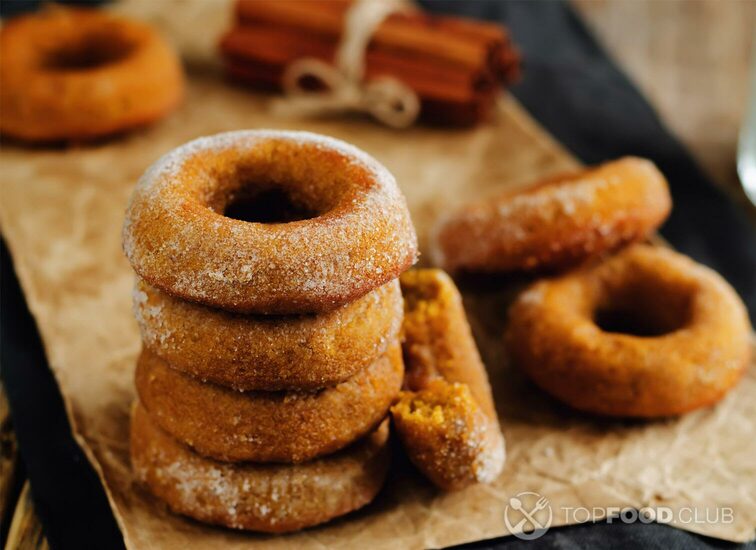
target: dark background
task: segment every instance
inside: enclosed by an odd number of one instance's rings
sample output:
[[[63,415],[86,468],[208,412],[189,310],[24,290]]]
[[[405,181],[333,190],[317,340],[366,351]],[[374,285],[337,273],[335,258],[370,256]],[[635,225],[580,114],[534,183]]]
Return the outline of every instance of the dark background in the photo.
[[[502,22],[509,27],[524,56],[524,77],[512,92],[539,122],[583,162],[594,163],[630,154],[651,158],[668,177],[675,207],[661,233],[679,250],[716,269],[732,283],[746,303],[752,319],[756,318],[756,232],[740,209],[708,179],[677,140],[664,128],[655,112],[599,46],[565,2],[427,1],[421,2],[428,11],[462,14]],[[23,299],[4,241],[0,253],[0,368],[10,405],[22,460],[31,483],[35,507],[52,548],[123,548],[123,543],[99,481],[71,435],[59,390],[49,369],[36,327]],[[678,549],[738,546],[658,525],[597,523],[554,529],[535,542],[541,548],[641,548]],[[467,545],[462,548],[515,548],[532,544],[511,537]],[[1,0],[0,13],[5,16],[36,8],[38,1]],[[756,548],[754,542],[740,547]]]

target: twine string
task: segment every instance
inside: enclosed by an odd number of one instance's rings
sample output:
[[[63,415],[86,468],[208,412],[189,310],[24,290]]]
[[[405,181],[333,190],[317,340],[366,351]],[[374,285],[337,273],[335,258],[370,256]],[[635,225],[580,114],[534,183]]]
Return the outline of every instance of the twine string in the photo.
[[[317,115],[339,112],[351,111],[367,113],[385,125],[396,128],[406,128],[415,122],[420,110],[419,99],[413,90],[396,78],[387,75],[365,81],[365,52],[373,35],[382,22],[391,14],[408,9],[407,2],[400,0],[356,0],[346,13],[344,31],[335,56],[335,65],[310,57],[301,58],[288,65],[284,72],[282,84],[286,97],[273,103],[275,112],[285,115]],[[305,87],[305,82],[313,78],[323,86],[324,90],[310,90]]]

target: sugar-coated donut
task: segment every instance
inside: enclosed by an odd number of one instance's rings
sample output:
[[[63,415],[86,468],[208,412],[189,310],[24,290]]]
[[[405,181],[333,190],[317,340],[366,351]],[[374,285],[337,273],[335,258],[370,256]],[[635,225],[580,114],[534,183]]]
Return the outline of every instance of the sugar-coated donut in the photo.
[[[671,210],[671,200],[665,179],[652,162],[639,158],[628,157],[575,173],[552,178],[525,188],[471,203],[441,221],[437,226],[433,246],[434,263],[453,271],[492,272],[559,269],[614,249],[624,244],[646,238],[665,220]]]
[[[297,463],[337,451],[375,428],[385,416],[400,390],[404,371],[399,344],[394,344],[384,356],[346,381],[335,386],[316,391],[256,392],[240,392],[213,384],[205,383],[172,369],[167,363],[149,351],[143,350],[136,368],[136,387],[141,402],[157,424],[166,431],[204,456],[225,461],[288,462]]]
[[[162,157],[142,176],[129,204],[123,234],[124,249],[135,271],[148,283],[176,297],[240,313],[281,314],[326,312],[356,299],[394,279],[416,260],[416,237],[404,199],[393,177],[382,165],[357,148],[337,140],[310,133],[264,130],[231,132],[195,140]],[[223,216],[228,207],[240,202],[254,202],[263,193],[282,192],[294,208],[314,215],[297,221],[264,223],[246,221]]]
[[[398,337],[403,313],[403,302],[398,280],[391,281],[353,302],[319,315],[263,316],[233,314],[174,298],[137,279],[133,295],[134,312],[140,328],[144,346],[167,361],[172,367],[201,379],[240,390],[312,390],[343,382],[377,360]]]
[[[552,279],[542,280],[521,294],[511,308],[506,341],[513,360],[542,388],[560,400],[580,410],[606,415],[630,417],[659,417],[676,415],[717,402],[737,383],[749,361],[751,328],[744,305],[731,287],[714,271],[668,249],[643,245],[634,245],[601,263]]]
[[[294,531],[322,523],[360,508],[372,501],[385,482],[390,461],[388,421],[384,421],[375,431],[338,453],[302,464],[290,465],[218,462],[201,456],[172,438],[158,427],[141,406],[136,405],[132,411],[131,432],[131,461],[136,478],[175,512],[204,522],[233,528],[275,533]]]
[[[0,133],[28,142],[85,141],[118,133],[151,123],[164,116],[178,105],[183,95],[183,74],[178,56],[154,29],[142,23],[115,16],[102,11],[56,7],[11,19],[0,29],[0,83]]]
[[[405,301],[405,308],[403,353],[406,365],[405,390],[391,410],[397,432],[409,457],[422,473],[442,489],[459,489],[474,483],[487,483],[496,479],[502,470],[505,460],[505,448],[487,375],[470,330],[459,293],[450,277],[437,268],[407,271],[400,279]]]

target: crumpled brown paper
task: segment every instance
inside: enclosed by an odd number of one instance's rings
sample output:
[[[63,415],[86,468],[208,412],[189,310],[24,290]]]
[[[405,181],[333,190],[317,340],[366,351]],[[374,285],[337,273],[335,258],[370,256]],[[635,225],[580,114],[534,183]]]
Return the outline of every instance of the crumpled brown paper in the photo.
[[[733,541],[752,539],[756,522],[756,374],[752,367],[739,386],[718,406],[675,419],[652,422],[625,422],[595,419],[569,410],[544,395],[507,364],[501,339],[507,303],[523,281],[463,285],[465,304],[490,375],[508,447],[508,464],[497,483],[441,494],[409,469],[396,468],[386,489],[373,504],[362,511],[322,527],[287,536],[269,537],[209,527],[175,516],[133,482],[128,459],[128,409],[134,395],[132,374],[140,343],[130,306],[132,273],[120,249],[120,230],[127,198],[140,173],[160,155],[197,136],[241,128],[299,128],[336,136],[367,150],[392,170],[406,195],[421,239],[421,250],[427,250],[427,232],[437,214],[467,199],[577,165],[575,161],[535,124],[512,99],[503,99],[496,121],[473,130],[449,131],[420,128],[397,132],[360,119],[323,121],[274,119],[266,110],[266,100],[225,84],[210,63],[213,43],[229,12],[217,2],[164,2],[133,2],[116,8],[152,20],[166,28],[189,58],[190,83],[187,100],[179,112],[149,130],[99,145],[64,150],[26,149],[5,144],[0,154],[0,224],[29,304],[41,332],[49,362],[61,388],[76,437],[100,475],[129,548],[273,548],[438,547],[508,534],[505,517],[516,526],[518,515],[506,507],[520,491],[534,491],[548,498],[554,526],[588,520],[583,510],[611,506],[665,506],[673,510],[673,526]]]

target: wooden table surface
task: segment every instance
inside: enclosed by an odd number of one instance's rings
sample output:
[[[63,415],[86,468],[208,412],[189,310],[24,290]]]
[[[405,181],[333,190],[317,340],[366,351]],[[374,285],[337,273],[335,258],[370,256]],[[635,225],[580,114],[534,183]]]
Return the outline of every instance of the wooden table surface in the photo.
[[[737,139],[746,104],[749,80],[750,54],[756,27],[756,0],[572,0],[575,6],[604,45],[655,106],[668,125],[690,148],[701,164],[715,180],[745,202],[735,171]],[[40,549],[48,547],[30,500],[30,488],[20,468],[5,397],[0,386],[0,530],[6,549]]]

